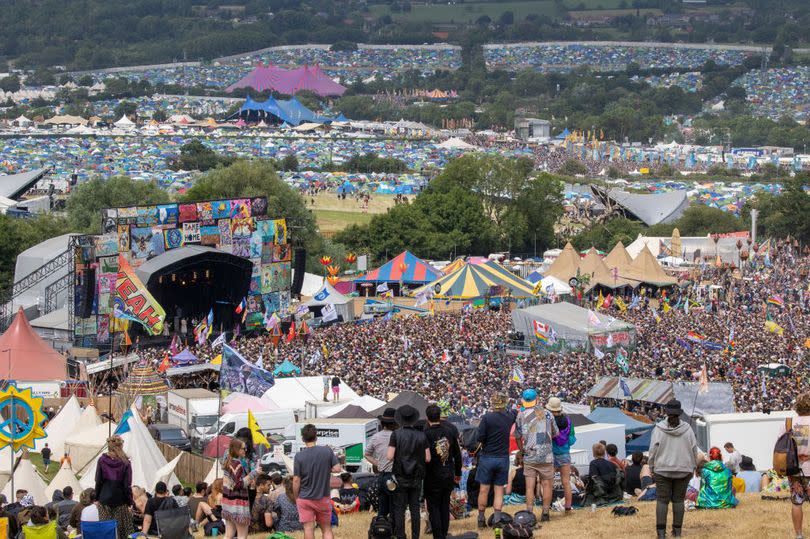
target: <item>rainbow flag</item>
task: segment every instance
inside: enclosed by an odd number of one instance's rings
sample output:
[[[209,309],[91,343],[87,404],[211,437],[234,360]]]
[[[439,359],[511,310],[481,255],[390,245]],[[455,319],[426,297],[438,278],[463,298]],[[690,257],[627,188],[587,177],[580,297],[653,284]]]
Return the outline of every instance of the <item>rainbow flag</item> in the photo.
[[[691,341],[696,342],[702,342],[706,340],[706,336],[705,336],[693,331],[689,331],[686,338]]]
[[[779,295],[776,295],[772,296],[767,299],[767,303],[772,305],[776,305],[780,307],[784,306],[784,300]]]
[[[536,320],[532,320],[533,328],[535,337],[544,344],[548,345],[549,341],[550,329],[548,324],[543,323]]]

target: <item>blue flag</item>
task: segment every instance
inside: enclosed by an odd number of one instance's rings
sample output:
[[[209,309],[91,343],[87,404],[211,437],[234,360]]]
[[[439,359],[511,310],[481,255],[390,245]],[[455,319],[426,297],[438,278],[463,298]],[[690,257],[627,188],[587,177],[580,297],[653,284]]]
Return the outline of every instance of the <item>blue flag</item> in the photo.
[[[132,412],[130,408],[122,415],[121,420],[119,424],[114,433],[116,435],[120,435],[131,431],[131,427],[129,422],[132,418]]]
[[[629,387],[624,379],[620,377],[619,385],[625,397],[632,397],[632,393]]]
[[[260,397],[274,385],[274,377],[272,373],[249,361],[228,345],[223,344],[222,361],[220,369],[220,389],[224,391],[237,392]]]

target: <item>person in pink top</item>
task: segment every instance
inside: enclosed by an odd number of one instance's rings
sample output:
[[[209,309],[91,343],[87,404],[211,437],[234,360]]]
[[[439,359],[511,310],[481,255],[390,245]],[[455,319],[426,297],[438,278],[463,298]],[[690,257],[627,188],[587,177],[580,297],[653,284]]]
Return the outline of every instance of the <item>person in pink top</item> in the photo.
[[[810,391],[798,396],[794,407],[798,417],[794,418],[792,422],[793,437],[796,443],[802,475],[790,476],[792,509],[791,513],[796,539],[803,539],[802,527],[803,519],[803,505],[806,501],[810,501],[810,485],[807,484],[810,477]],[[780,436],[785,433],[785,424],[780,430]]]

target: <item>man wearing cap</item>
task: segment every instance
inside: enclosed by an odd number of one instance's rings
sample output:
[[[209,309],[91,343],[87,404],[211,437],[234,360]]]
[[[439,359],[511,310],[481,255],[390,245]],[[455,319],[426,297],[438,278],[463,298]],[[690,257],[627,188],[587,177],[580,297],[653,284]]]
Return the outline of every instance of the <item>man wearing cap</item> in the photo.
[[[392,433],[396,430],[395,411],[394,407],[387,407],[379,418],[381,429],[373,435],[367,444],[365,452],[365,457],[372,465],[378,476],[378,514],[390,520],[393,503],[393,494],[387,485],[392,475],[392,462],[386,457]]]
[[[541,481],[543,507],[540,521],[548,521],[553,492],[554,466],[552,439],[560,433],[553,415],[548,411],[537,407],[537,392],[533,389],[526,389],[523,393],[522,398],[523,410],[518,414],[514,434],[519,449],[523,455],[523,467],[526,484],[526,502],[528,511],[533,513],[536,483]]]
[[[419,499],[423,480],[425,476],[426,464],[430,462],[431,456],[427,438],[423,432],[414,428],[419,418],[419,411],[408,404],[397,408],[395,415],[395,422],[402,427],[391,434],[387,455],[387,459],[393,463],[392,470],[396,483],[393,508],[395,533],[398,539],[405,539],[405,511],[407,506],[411,515],[411,539],[419,539],[421,524]]]
[[[485,512],[490,489],[494,486],[494,498],[493,505],[494,511],[493,522],[500,520],[500,514],[502,509],[504,489],[508,481],[509,465],[509,443],[510,435],[515,419],[515,414],[506,410],[508,398],[502,394],[494,394],[491,399],[492,411],[485,414],[480,421],[478,429],[478,440],[480,447],[478,454],[478,463],[476,478],[480,485],[478,500],[478,527],[483,529],[486,525]]]

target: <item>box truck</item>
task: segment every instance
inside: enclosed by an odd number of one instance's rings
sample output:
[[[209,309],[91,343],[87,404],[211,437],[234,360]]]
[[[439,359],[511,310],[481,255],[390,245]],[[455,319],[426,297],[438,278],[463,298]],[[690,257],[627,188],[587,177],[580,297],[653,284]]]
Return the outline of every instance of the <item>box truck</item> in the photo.
[[[184,430],[190,438],[198,437],[208,430],[216,423],[219,412],[219,400],[217,394],[201,387],[191,389],[174,389],[169,391],[167,397],[167,407],[166,422]]]
[[[378,420],[374,418],[314,418],[292,425],[287,432],[287,437],[295,436],[292,446],[293,455],[305,446],[301,438],[301,428],[308,423],[314,424],[317,430],[318,444],[329,446],[345,455],[347,470],[352,472],[363,471],[370,471],[370,467],[364,459],[364,454],[367,442],[378,430]]]
[[[699,447],[706,453],[712,447],[717,447],[721,449],[725,461],[727,455],[723,449],[724,443],[731,442],[737,451],[744,455],[751,457],[757,470],[764,471],[772,467],[774,446],[787,417],[797,417],[794,411],[774,411],[768,414],[756,412],[748,413],[706,414],[703,419],[697,419],[695,431]]]
[[[219,419],[214,422],[206,432],[193,441],[194,449],[203,450],[206,444],[218,435],[234,436],[241,428],[248,427],[248,412],[223,414]],[[295,424],[295,417],[293,411],[288,409],[259,412],[252,413],[259,428],[266,436],[275,435],[284,435],[290,426]]]

